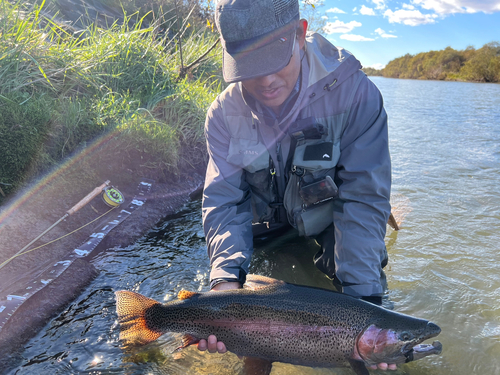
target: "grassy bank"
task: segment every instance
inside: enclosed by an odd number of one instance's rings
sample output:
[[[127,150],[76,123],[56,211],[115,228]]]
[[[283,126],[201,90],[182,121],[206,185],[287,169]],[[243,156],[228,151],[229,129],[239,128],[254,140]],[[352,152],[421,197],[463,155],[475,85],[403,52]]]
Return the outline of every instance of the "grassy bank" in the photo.
[[[0,4],[0,150],[0,187],[8,196],[26,181],[56,165],[76,151],[85,147],[95,138],[107,133],[120,143],[122,148],[139,149],[150,156],[153,167],[175,175],[186,163],[191,165],[203,162],[204,154],[203,126],[206,110],[221,89],[220,68],[220,51],[214,47],[201,63],[196,64],[186,75],[181,75],[181,49],[177,38],[159,28],[153,20],[146,25],[138,15],[124,16],[124,22],[112,24],[105,29],[92,24],[78,34],[45,15],[43,5],[27,7],[21,2],[12,5],[3,0]],[[182,67],[187,66],[210,49],[218,37],[209,29],[194,30],[186,20],[179,29],[182,34]]]

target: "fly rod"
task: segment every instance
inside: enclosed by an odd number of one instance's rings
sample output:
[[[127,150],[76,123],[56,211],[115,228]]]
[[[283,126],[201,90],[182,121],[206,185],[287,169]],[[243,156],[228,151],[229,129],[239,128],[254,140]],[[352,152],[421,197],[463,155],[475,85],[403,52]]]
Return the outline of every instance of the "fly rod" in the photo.
[[[71,208],[58,220],[52,225],[14,255],[11,259],[15,258],[18,255],[23,252],[39,239],[47,233],[65,219],[69,216],[72,215],[82,208],[98,195],[109,185],[110,181],[108,180],[101,185],[97,187],[91,192]],[[4,267],[8,262],[0,265],[0,269]]]

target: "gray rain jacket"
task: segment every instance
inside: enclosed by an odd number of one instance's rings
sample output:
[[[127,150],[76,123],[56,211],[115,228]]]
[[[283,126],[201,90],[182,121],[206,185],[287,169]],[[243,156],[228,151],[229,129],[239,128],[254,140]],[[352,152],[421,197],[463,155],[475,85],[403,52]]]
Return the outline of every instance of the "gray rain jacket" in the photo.
[[[381,264],[387,255],[384,240],[390,209],[391,166],[388,145],[387,118],[380,92],[361,70],[360,62],[346,50],[338,49],[319,34],[308,32],[304,54],[299,94],[291,109],[280,122],[264,116],[261,105],[247,94],[240,83],[231,84],[213,103],[207,114],[205,129],[209,157],[203,199],[203,223],[211,266],[211,279],[242,280],[247,271],[253,250],[252,222],[289,221],[301,234],[313,237],[333,222],[335,239],[334,256],[336,277],[345,285],[344,292],[356,296],[382,295],[384,289],[380,283]],[[301,199],[298,190],[305,180],[312,182],[324,179],[328,175],[338,187],[338,197],[307,206]],[[299,123],[314,123],[322,132],[309,139],[300,128]],[[283,202],[288,214],[278,215]],[[287,164],[291,146],[295,141],[296,147]],[[320,157],[312,156],[319,149]]]

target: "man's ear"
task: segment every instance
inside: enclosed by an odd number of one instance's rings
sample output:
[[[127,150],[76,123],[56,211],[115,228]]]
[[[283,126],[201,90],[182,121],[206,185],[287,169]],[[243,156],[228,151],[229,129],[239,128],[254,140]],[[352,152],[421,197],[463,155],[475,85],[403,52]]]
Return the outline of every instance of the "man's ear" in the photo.
[[[308,24],[307,20],[303,19],[300,19],[299,24],[297,31],[297,40],[299,41],[299,45],[300,49],[303,49],[305,44],[305,40]]]

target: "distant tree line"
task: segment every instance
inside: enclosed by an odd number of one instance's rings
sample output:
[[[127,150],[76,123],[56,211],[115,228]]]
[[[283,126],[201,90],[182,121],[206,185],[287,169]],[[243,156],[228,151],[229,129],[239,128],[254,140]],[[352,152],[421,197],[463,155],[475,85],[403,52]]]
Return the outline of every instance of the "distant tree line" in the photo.
[[[463,50],[456,50],[450,47],[443,50],[437,51],[423,52],[416,55],[407,54],[403,56],[390,61],[385,68],[379,70],[371,68],[362,68],[367,75],[378,76],[382,76],[392,78],[415,79],[444,80],[467,81],[500,83],[500,42],[491,42],[478,49],[470,46]]]

